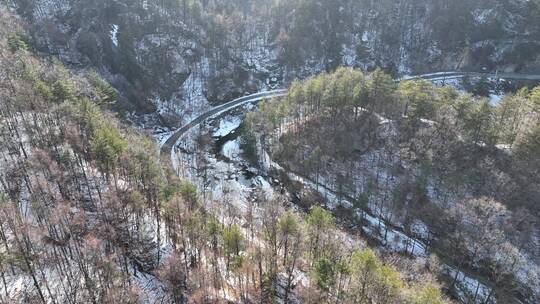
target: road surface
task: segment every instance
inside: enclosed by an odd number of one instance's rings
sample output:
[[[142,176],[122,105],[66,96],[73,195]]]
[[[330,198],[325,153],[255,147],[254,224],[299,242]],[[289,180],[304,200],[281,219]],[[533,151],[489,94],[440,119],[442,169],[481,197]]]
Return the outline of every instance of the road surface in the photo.
[[[160,159],[163,165],[175,169],[173,165],[174,163],[173,159],[174,155],[174,147],[185,134],[194,127],[208,119],[221,113],[226,112],[246,104],[276,97],[284,96],[287,91],[283,89],[261,92],[241,97],[221,105],[215,107],[202,114],[187,124],[176,130],[166,141],[160,149]]]
[[[189,130],[210,118],[216,115],[233,109],[248,103],[255,102],[276,97],[284,96],[287,90],[283,89],[279,89],[270,91],[261,92],[241,97],[221,105],[217,106],[202,114],[195,119],[175,131],[167,140],[160,149],[160,157],[162,165],[177,169],[173,167],[174,147],[178,142]],[[493,73],[471,72],[438,72],[413,76],[407,76],[396,81],[424,79],[433,81],[438,80],[444,80],[457,79],[467,77],[482,77],[500,79],[540,81],[540,75],[512,73]]]
[[[540,81],[540,75],[530,74],[508,73],[495,73],[473,72],[439,72],[435,73],[432,73],[413,76],[406,76],[399,80],[410,80],[421,79],[430,80],[457,79],[467,77],[480,77],[500,79],[519,80]]]

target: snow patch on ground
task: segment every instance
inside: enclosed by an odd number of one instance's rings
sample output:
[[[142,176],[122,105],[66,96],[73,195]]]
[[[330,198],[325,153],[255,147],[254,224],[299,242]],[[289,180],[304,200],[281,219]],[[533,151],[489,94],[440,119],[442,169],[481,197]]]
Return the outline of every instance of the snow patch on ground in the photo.
[[[136,276],[132,275],[132,279],[137,286],[141,292],[143,303],[157,303],[163,300],[167,295],[164,291],[164,287],[163,286],[156,277],[142,272],[138,272]],[[132,267],[130,267],[130,273],[133,273],[134,271]]]
[[[398,252],[402,252],[410,254],[415,257],[423,257],[427,256],[427,246],[421,241],[410,237],[399,231],[395,230],[389,226],[379,217],[375,217],[363,211],[357,211],[357,218],[366,220],[367,224],[361,228],[365,233],[381,242],[384,246],[393,251]],[[324,197],[327,202],[327,207],[333,211],[339,206],[350,209],[353,209],[353,204],[346,199],[337,197],[335,193],[324,187],[308,180],[291,172],[287,172],[289,179],[300,182],[305,186],[320,193]],[[279,170],[283,170],[283,168],[273,161],[267,156],[270,162],[269,166]]]
[[[492,8],[490,9],[481,9],[473,11],[472,14],[474,19],[477,24],[486,24],[489,20],[489,18],[493,15],[494,9]]]
[[[178,90],[170,100],[161,100],[159,96],[155,96],[153,102],[157,107],[157,113],[162,117],[168,117],[174,119],[175,124],[180,125],[184,125],[193,120],[210,108],[210,104],[204,93],[204,89],[206,85],[204,78],[204,72],[208,67],[208,61],[203,60],[188,77],[185,82],[180,85]],[[179,62],[177,66],[181,65],[183,63]]]
[[[253,183],[255,186],[261,189],[266,197],[266,198],[271,199],[274,197],[274,190],[273,188],[267,180],[261,176],[258,176],[254,178]]]
[[[162,147],[166,142],[174,133],[174,131],[168,131],[166,132],[161,132],[153,134],[153,136],[159,147]]]
[[[411,222],[410,228],[411,232],[415,235],[424,240],[429,239],[430,235],[430,233],[429,229],[425,223],[420,220],[414,220],[412,224]]]
[[[239,138],[235,140],[229,141],[225,143],[222,149],[222,154],[226,157],[231,160],[236,160],[236,161],[240,160],[240,158],[242,151],[240,147],[240,143]]]
[[[502,99],[504,96],[504,94],[496,93],[491,93],[489,97],[490,104],[494,106],[498,104]]]
[[[370,41],[371,34],[367,31],[364,31],[362,34],[362,39],[361,37],[362,42],[366,42]]]
[[[353,67],[356,62],[357,56],[355,46],[359,43],[353,41],[353,43],[349,45],[350,44],[343,44],[342,47],[342,53],[343,55],[342,62],[344,66]]]
[[[110,36],[112,43],[116,46],[118,46],[118,36],[119,26],[117,24],[113,24],[110,32]]]
[[[241,53],[242,61],[246,62],[247,66],[259,72],[268,73],[270,72],[268,67],[272,65],[272,62],[276,60],[276,54],[273,52],[271,47],[269,47],[264,38],[257,35],[253,36],[254,41],[250,46]]]
[[[374,217],[364,212],[357,211],[357,217],[360,219],[364,219],[368,224],[362,227],[363,231],[370,236],[380,241],[384,246],[393,251],[407,253],[414,257],[427,257],[427,246],[419,240],[412,238],[397,230],[393,229],[384,223],[381,218]]]
[[[491,289],[477,280],[473,278],[467,276],[462,272],[455,269],[447,265],[443,265],[443,271],[448,277],[452,279],[456,278],[455,288],[456,292],[462,303],[485,303],[490,293]],[[495,298],[492,296],[487,303],[491,304],[495,304],[496,302]]]
[[[36,20],[41,21],[52,17],[57,14],[64,14],[71,9],[70,2],[67,0],[42,0],[40,1],[36,1],[35,8],[33,14],[33,16]]]
[[[228,116],[220,120],[220,123],[218,128],[213,134],[214,137],[221,137],[225,136],[229,134],[240,126],[242,122],[241,118],[237,116]]]

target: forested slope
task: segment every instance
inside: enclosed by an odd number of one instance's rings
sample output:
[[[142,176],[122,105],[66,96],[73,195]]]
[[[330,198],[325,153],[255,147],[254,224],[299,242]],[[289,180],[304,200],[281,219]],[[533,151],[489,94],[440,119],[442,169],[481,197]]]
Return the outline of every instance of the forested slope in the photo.
[[[308,214],[284,210],[282,198],[254,202],[252,213],[232,212],[224,201],[209,201],[199,196],[194,185],[179,180],[165,168],[160,168],[157,158],[157,149],[148,137],[125,125],[110,111],[117,99],[115,89],[94,73],[77,73],[64,67],[53,57],[36,56],[28,48],[20,21],[6,10],[0,9],[0,303],[204,303],[227,302],[244,303],[301,302],[324,303],[369,301],[373,303],[446,303],[430,270],[397,256],[383,260],[360,240],[349,236],[339,230],[331,214],[321,208],[315,208]]]
[[[378,70],[369,74],[342,68],[331,74],[323,74],[303,82],[294,82],[285,99],[262,105],[258,112],[249,115],[245,137],[245,145],[260,145],[277,162],[288,170],[310,180],[323,190],[322,197],[305,195],[299,203],[308,208],[314,204],[322,204],[361,228],[361,232],[386,246],[394,241],[386,228],[371,229],[364,212],[383,219],[386,224],[421,239],[445,261],[460,269],[469,269],[491,282],[493,287],[489,297],[498,297],[500,303],[514,303],[516,297],[533,304],[540,297],[539,272],[539,247],[540,182],[539,178],[540,86],[532,90],[523,89],[514,95],[508,94],[498,105],[491,105],[487,99],[459,93],[450,86],[437,87],[426,81],[404,81],[397,85],[390,76]],[[337,197],[330,205],[325,188]],[[457,279],[451,275],[447,287],[452,290]],[[472,289],[473,299],[477,299],[478,289]],[[414,251],[406,247],[404,251],[414,255]],[[261,151],[250,147],[246,151]]]
[[[290,81],[297,77],[304,78],[325,70],[332,70],[339,66],[353,66],[365,69],[382,68],[394,76],[443,70],[510,71],[534,72],[539,70],[540,36],[540,6],[538,1],[515,0],[449,1],[338,0],[334,1],[311,0],[278,1],[256,0],[221,1],[217,0],[163,0],[159,1],[133,0],[60,1],[40,0],[12,1],[20,14],[29,22],[29,42],[39,50],[58,55],[66,63],[83,68],[94,67],[121,92],[122,109],[143,113],[159,111],[165,123],[172,124],[171,113],[182,117],[182,109],[190,109],[198,103],[223,101],[231,96]]]
[[[240,303],[447,303],[442,291],[461,301],[484,303],[537,303],[539,294],[539,236],[540,160],[539,89],[522,89],[492,105],[488,100],[422,81],[395,82],[398,76],[443,70],[500,71],[537,73],[540,69],[540,2],[536,0],[427,1],[363,0],[94,0],[6,0],[0,5],[0,302],[45,303],[231,302]],[[128,123],[152,129],[181,126],[215,103],[258,90],[291,85],[286,98],[265,104],[245,121],[243,150],[253,161],[270,158],[277,190],[282,178],[293,194],[270,199],[256,193],[245,209],[237,209],[228,197],[209,197],[191,184],[158,163],[157,148],[151,138]],[[200,137],[192,161],[203,165],[208,138]],[[364,73],[339,66],[355,67],[373,72]],[[223,185],[227,180],[203,176]],[[489,87],[477,90],[489,95]],[[291,200],[301,208],[291,208]]]

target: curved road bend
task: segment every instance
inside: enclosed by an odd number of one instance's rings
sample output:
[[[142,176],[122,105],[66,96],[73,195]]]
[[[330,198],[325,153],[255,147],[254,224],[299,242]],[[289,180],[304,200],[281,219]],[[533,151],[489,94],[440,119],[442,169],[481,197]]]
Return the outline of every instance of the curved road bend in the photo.
[[[160,149],[160,160],[163,165],[175,169],[173,165],[173,151],[174,147],[178,142],[187,132],[207,119],[219,114],[233,109],[251,102],[255,102],[270,98],[284,96],[287,90],[281,89],[256,93],[238,98],[224,104],[215,107],[202,114],[187,124],[176,130],[167,140]]]
[[[407,80],[423,79],[428,80],[457,79],[467,77],[477,77],[496,78],[500,79],[521,80],[540,81],[540,75],[532,74],[508,73],[498,73],[476,72],[438,72],[434,73],[424,74],[413,76],[406,76],[398,81]]]
[[[224,104],[211,109],[177,130],[170,136],[160,149],[160,160],[162,164],[176,171],[173,160],[174,152],[174,147],[178,142],[187,132],[207,119],[245,104],[270,98],[284,96],[288,90],[282,89],[258,93],[241,97]],[[457,72],[439,72],[434,73],[412,76],[397,80],[397,82],[405,80],[425,79],[428,80],[455,79],[462,78],[467,76],[471,77],[490,77],[502,79],[525,80],[536,80],[540,81],[540,75],[534,75],[511,73],[497,73]]]
[[[173,157],[173,148],[186,132],[190,130],[207,119],[220,113],[228,111],[245,104],[270,98],[284,96],[287,90],[282,89],[275,90],[257,93],[241,97],[221,105],[217,106],[202,114],[187,124],[175,131],[167,140],[160,149],[160,159],[163,165],[174,168],[172,159]],[[471,72],[438,72],[432,73],[405,77],[396,81],[423,79],[432,80],[457,79],[467,77],[488,77],[503,79],[540,81],[540,75],[512,73],[493,73]]]

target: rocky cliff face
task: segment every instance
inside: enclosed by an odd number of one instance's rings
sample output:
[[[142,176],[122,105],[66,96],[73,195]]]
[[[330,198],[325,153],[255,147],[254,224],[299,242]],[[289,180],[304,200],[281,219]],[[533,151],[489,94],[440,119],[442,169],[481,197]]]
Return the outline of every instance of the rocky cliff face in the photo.
[[[27,19],[32,35],[29,39],[35,47],[41,51],[57,55],[63,61],[81,69],[95,68],[114,85],[123,95],[121,106],[127,112],[158,114],[153,123],[169,125],[181,123],[177,116],[189,116],[190,112],[211,102],[217,103],[243,93],[277,85],[297,77],[304,77],[342,65],[370,69],[381,67],[394,74],[411,74],[436,70],[479,70],[540,71],[540,22],[535,19],[537,6],[534,1],[518,0],[444,1],[440,0],[398,1],[393,0],[279,1],[252,0],[232,1],[206,0],[179,1],[111,0],[82,1],[78,0],[20,0],[13,3],[19,13]]]

